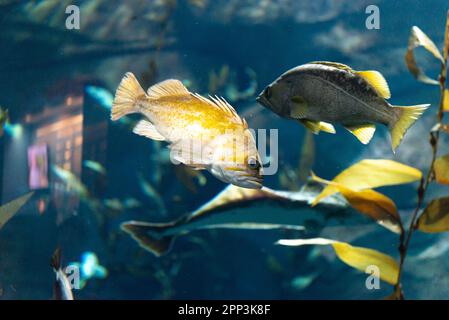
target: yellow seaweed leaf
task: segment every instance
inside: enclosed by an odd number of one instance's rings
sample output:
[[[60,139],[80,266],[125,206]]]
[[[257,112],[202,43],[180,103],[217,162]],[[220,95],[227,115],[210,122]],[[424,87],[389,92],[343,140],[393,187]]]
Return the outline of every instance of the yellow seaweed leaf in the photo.
[[[393,232],[400,233],[401,229],[401,221],[395,203],[388,197],[378,192],[371,189],[367,189],[360,191],[354,191],[345,187],[339,186],[339,189],[341,193],[350,204],[353,207],[358,211],[374,219],[381,225]]]
[[[445,89],[444,93],[443,106],[443,112],[449,112],[449,89]]]
[[[399,292],[395,290],[394,292],[387,296],[382,299],[383,300],[401,300]]]
[[[438,81],[427,76],[417,64],[414,55],[414,49],[421,46],[431,53],[432,55],[443,63],[444,63],[443,57],[442,57],[440,52],[432,40],[420,29],[416,26],[413,26],[410,34],[408,46],[405,58],[407,66],[409,70],[417,80],[428,84],[439,85]]]
[[[18,198],[0,207],[0,229],[12,218],[29,199],[33,194],[35,192],[31,192]]]
[[[366,159],[357,163],[343,171],[332,180],[332,182],[342,185],[347,188],[356,191],[384,186],[401,184],[413,182],[421,179],[422,173],[417,169],[392,160],[380,159]],[[318,196],[313,200],[312,205],[313,207],[323,199],[335,193],[339,192],[338,187],[334,184],[328,184]]]
[[[444,198],[433,199],[430,203],[419,218],[417,222],[418,229],[423,232],[429,233],[433,233],[444,232],[449,231],[449,197],[442,197]]]
[[[284,239],[277,241],[277,244],[288,246],[317,245],[332,245],[333,248],[338,258],[348,265],[363,272],[366,272],[367,267],[373,265],[378,267],[380,271],[379,278],[386,282],[393,285],[397,282],[399,267],[395,259],[390,256],[375,250],[367,248],[353,246],[347,243],[323,238],[314,238],[310,239]]]
[[[378,192],[371,189],[367,189],[356,191],[348,188],[341,184],[325,180],[318,177],[313,172],[311,178],[317,182],[334,185],[338,190],[341,193],[351,206],[361,213],[375,220],[379,224],[391,231],[396,233],[400,233],[402,226],[401,220],[394,202],[388,197]]]
[[[434,164],[434,168],[435,178],[438,183],[445,184],[449,185],[449,154],[444,156],[443,156],[436,159]]]

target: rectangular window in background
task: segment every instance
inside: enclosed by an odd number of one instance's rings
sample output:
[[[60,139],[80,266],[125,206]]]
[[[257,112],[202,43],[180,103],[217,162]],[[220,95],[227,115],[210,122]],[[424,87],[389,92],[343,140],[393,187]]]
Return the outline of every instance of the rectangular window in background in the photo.
[[[28,148],[28,155],[29,177],[29,186],[30,190],[45,189],[49,187],[48,174],[48,159],[47,144],[40,144],[38,145],[33,145]]]

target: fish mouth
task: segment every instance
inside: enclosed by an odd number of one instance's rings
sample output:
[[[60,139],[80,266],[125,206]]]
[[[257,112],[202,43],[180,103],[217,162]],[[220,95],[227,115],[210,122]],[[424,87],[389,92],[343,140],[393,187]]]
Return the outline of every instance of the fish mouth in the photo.
[[[230,183],[239,187],[253,189],[261,189],[263,186],[263,180],[262,171],[258,170],[258,171],[249,170],[239,167],[231,166],[227,166],[223,167],[220,166],[213,168],[212,173],[216,176],[221,180],[227,183]]]
[[[257,102],[267,108],[272,109],[272,106],[270,102],[264,95],[264,91],[257,97],[256,98],[256,102]]]
[[[243,173],[239,175],[238,174],[236,186],[237,185],[241,187],[253,189],[261,189],[263,185],[263,177],[260,175],[254,175],[247,173]]]
[[[257,181],[247,180],[242,183],[237,185],[243,188],[252,189],[261,189],[262,187],[263,186],[261,181]]]
[[[257,102],[261,104],[263,104],[263,98],[264,100],[263,94],[263,90],[256,98],[256,102]]]

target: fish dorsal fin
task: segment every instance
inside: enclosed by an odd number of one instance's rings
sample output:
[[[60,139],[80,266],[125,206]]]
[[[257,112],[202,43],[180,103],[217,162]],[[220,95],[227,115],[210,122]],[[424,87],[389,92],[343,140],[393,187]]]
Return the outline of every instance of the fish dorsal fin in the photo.
[[[272,198],[275,199],[282,198],[272,190],[268,188],[264,187],[261,189],[251,189],[243,188],[233,185],[229,185],[212,199],[193,212],[191,216],[191,219],[207,213],[216,211],[216,209],[218,213],[222,207],[223,208],[230,206],[236,206],[243,203],[248,202],[254,202],[257,200]]]
[[[210,95],[209,94],[209,99],[202,96],[197,93],[194,93],[193,96],[198,99],[211,105],[212,105],[225,113],[230,116],[238,120],[239,123],[245,124],[246,122],[243,121],[237,113],[236,111],[224,98],[216,96],[214,97]]]
[[[230,114],[238,117],[237,113],[235,110],[224,98],[220,97],[217,96],[213,97],[209,95],[209,98],[220,108],[224,111]]]
[[[349,131],[355,136],[356,136],[359,141],[364,144],[368,144],[372,138],[376,129],[374,124],[362,124],[364,125],[354,126],[345,126],[345,128]]]
[[[381,73],[377,71],[357,71],[356,74],[360,76],[370,84],[376,91],[381,96],[385,99],[390,99],[391,95],[387,82]]]
[[[310,130],[312,133],[317,134],[321,131],[322,131],[329,133],[334,134],[336,133],[335,129],[332,124],[327,123],[325,122],[313,121],[304,119],[300,119],[299,122],[303,124],[306,128]]]
[[[174,79],[170,79],[159,83],[152,86],[147,90],[147,94],[149,98],[156,99],[166,96],[170,96],[189,95],[190,93],[187,88],[183,85],[181,81]]]
[[[146,120],[142,120],[138,122],[138,124],[133,128],[133,132],[138,135],[144,136],[153,140],[161,141],[165,141],[165,137],[160,134],[157,130],[153,124]]]
[[[325,61],[313,61],[315,62],[310,62],[310,64],[316,64],[323,65],[336,68],[339,69],[351,72],[353,72],[353,69],[347,65],[341,63]]]

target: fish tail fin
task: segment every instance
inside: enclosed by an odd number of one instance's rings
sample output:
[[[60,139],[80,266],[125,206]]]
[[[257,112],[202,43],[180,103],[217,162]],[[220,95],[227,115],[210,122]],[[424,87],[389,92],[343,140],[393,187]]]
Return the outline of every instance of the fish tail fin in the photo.
[[[111,118],[113,121],[118,120],[122,117],[128,114],[134,113],[138,111],[137,106],[137,100],[140,98],[145,96],[145,92],[132,72],[127,72],[122,79],[118,88],[116,92],[112,107]]]
[[[53,254],[51,260],[51,267],[55,270],[59,270],[61,265],[61,251],[60,247],[58,247]]]
[[[130,235],[134,240],[138,242],[139,246],[148,251],[152,253],[158,257],[163,255],[169,252],[172,246],[176,236],[170,235],[164,235],[164,231],[171,228],[171,227],[175,226],[176,222],[168,223],[150,223],[135,221],[128,221],[121,224],[121,229]]]
[[[391,141],[393,152],[394,152],[400,143],[404,135],[409,128],[422,114],[431,104],[421,104],[423,105],[407,106],[393,106],[396,117],[389,125],[390,132],[391,136]]]

